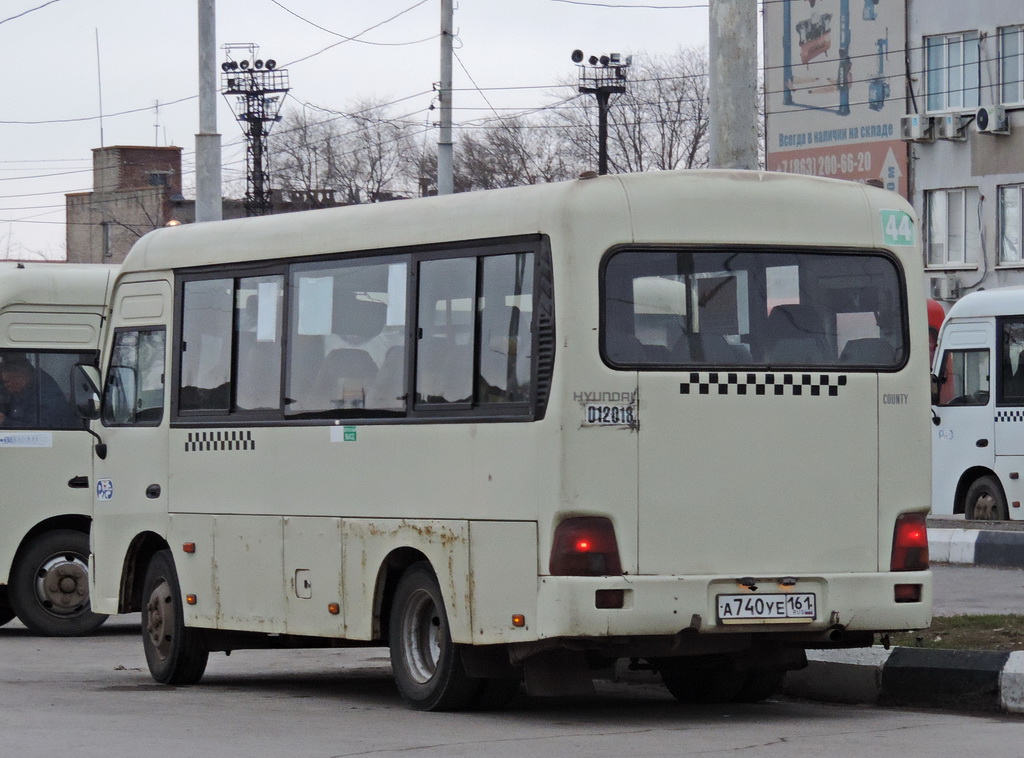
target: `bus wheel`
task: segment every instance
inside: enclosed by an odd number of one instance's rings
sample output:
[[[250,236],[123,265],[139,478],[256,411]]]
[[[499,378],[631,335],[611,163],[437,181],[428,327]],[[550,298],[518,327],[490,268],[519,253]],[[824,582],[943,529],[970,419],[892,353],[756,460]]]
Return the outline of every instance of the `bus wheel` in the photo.
[[[680,666],[661,668],[661,674],[664,685],[677,700],[684,703],[726,703],[737,699],[747,681],[746,673],[733,670],[727,667],[704,668]]]
[[[30,630],[38,634],[50,636],[75,636],[87,634],[97,629],[106,620],[107,616],[91,613],[88,591],[88,571],[89,537],[85,533],[68,529],[60,529],[39,535],[28,544],[12,570],[8,592],[11,609]]]
[[[481,680],[466,675],[458,647],[452,642],[444,604],[437,580],[428,562],[421,562],[412,565],[400,579],[393,601],[389,627],[390,654],[394,678],[403,700],[414,709],[432,711],[462,710],[468,708],[481,690]]]
[[[150,672],[156,681],[166,684],[193,684],[199,681],[205,671],[209,654],[196,630],[185,627],[181,594],[170,550],[163,550],[154,555],[147,569],[143,587],[142,631],[143,645]]]
[[[1008,513],[1007,502],[1001,486],[995,476],[987,475],[978,478],[971,485],[967,492],[965,500],[965,518],[976,520],[1008,520]]]

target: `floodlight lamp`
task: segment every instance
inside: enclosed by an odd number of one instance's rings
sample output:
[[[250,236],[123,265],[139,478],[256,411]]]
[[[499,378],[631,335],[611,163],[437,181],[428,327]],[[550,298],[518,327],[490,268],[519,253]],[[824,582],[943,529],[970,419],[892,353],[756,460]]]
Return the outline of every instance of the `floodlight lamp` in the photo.
[[[613,53],[609,55],[610,59],[610,63],[613,65],[620,65],[620,53]]]
[[[221,67],[223,72],[227,72],[231,70],[231,62],[223,62]]]
[[[609,65],[610,60],[608,56],[606,55],[602,55],[599,60],[601,65],[605,67]]]
[[[254,63],[254,67],[257,69],[262,69],[264,65],[264,61],[261,59],[257,59]]]
[[[583,61],[584,57],[582,50],[576,49],[572,51],[571,57],[572,61],[577,64],[581,63]]]
[[[264,64],[267,70],[270,71],[274,70],[276,67],[276,60],[272,59],[267,59]]]
[[[250,64],[248,60],[243,60],[239,65],[242,70],[248,70],[250,66]]]
[[[596,66],[600,60],[596,57],[598,56],[591,55],[588,60],[588,63],[592,66]]]

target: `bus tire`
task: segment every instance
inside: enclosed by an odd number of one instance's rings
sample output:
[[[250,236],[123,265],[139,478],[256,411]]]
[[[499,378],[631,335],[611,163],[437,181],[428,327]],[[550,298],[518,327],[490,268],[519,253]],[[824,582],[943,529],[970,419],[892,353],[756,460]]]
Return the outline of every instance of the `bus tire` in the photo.
[[[173,685],[194,684],[200,680],[205,670],[209,655],[198,631],[185,627],[181,593],[172,556],[169,550],[163,550],[154,555],[147,568],[143,585],[142,636],[147,663],[153,678],[160,683]]]
[[[11,610],[32,632],[40,635],[65,637],[85,635],[94,631],[105,622],[107,616],[92,613],[89,598],[88,576],[89,538],[84,532],[68,529],[58,529],[38,535],[28,543],[12,568],[8,593]]]
[[[428,711],[453,711],[467,709],[481,692],[482,680],[469,677],[465,672],[458,646],[452,642],[443,599],[436,576],[427,561],[411,565],[400,579],[393,600],[389,626],[389,646],[394,679],[404,701],[414,709]]]
[[[968,489],[965,499],[965,518],[971,520],[1008,520],[1008,510],[1006,498],[1002,488],[997,478],[991,475],[984,475],[975,480]]]

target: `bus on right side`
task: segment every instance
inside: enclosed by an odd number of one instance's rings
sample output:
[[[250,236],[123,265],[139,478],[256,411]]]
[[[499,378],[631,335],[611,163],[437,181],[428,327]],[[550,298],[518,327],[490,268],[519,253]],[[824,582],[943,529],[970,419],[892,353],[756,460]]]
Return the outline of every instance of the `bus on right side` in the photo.
[[[1024,462],[1024,287],[1007,287],[969,293],[951,307],[943,324],[934,361],[932,514],[963,514],[967,519],[988,520],[1024,519],[1024,481],[1020,477]]]

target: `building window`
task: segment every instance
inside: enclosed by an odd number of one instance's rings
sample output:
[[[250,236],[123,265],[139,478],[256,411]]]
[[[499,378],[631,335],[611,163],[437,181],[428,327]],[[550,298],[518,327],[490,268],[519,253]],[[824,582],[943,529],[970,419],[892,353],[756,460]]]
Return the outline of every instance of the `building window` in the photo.
[[[999,229],[999,254],[1001,263],[1023,263],[1021,246],[1024,239],[1024,223],[1022,223],[1022,207],[1024,207],[1024,185],[1007,185],[999,188],[998,205]]]
[[[927,191],[925,195],[928,237],[927,244],[927,263],[931,266],[973,264],[977,262],[980,253],[979,192],[977,188],[956,188]]]
[[[999,28],[1000,63],[1001,101],[1005,104],[1013,104],[1024,103],[1024,25]]]
[[[976,31],[925,38],[926,59],[927,111],[932,112],[972,109],[979,105],[980,74],[979,57],[979,37]]]

